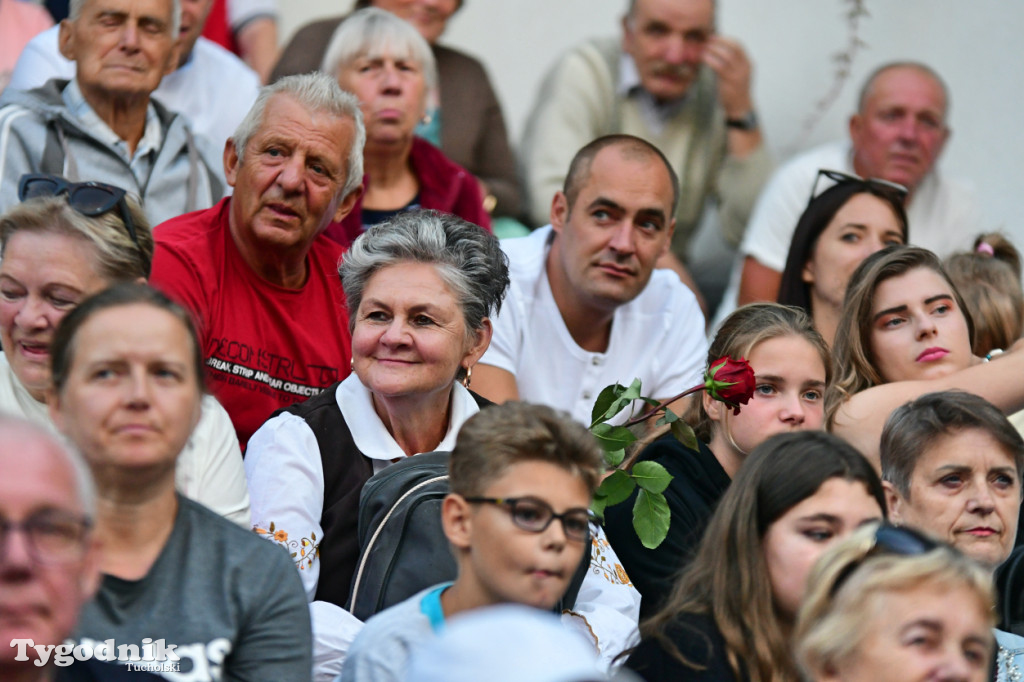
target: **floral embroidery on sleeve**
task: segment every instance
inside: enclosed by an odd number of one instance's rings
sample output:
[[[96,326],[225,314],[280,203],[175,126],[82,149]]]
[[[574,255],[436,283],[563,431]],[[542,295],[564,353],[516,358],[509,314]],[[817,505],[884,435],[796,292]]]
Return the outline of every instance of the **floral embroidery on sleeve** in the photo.
[[[319,542],[315,532],[311,532],[309,537],[303,537],[299,539],[290,539],[287,531],[275,528],[275,522],[270,522],[268,527],[264,528],[257,524],[251,529],[256,533],[267,537],[267,539],[278,544],[288,550],[297,568],[303,570],[311,565],[319,556]]]
[[[602,575],[607,581],[613,584],[631,585],[631,580],[623,567],[617,562],[611,559],[616,558],[614,554],[609,555],[610,544],[605,538],[592,535],[591,569],[594,573]]]

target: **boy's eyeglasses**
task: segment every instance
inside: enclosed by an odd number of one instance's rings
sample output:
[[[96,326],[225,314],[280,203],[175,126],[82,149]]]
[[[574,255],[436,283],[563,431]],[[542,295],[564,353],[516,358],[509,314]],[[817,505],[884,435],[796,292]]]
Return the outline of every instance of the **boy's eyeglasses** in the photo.
[[[858,176],[828,169],[819,169],[808,202],[808,207],[818,195],[817,190],[819,182],[823,176],[839,184],[854,183],[880,191],[887,194],[894,195],[901,201],[905,199],[909,192],[906,186],[879,178],[862,178]]]
[[[18,197],[21,202],[38,197],[54,197],[66,195],[70,207],[85,216],[93,217],[101,215],[117,208],[130,238],[137,248],[142,251],[127,203],[125,190],[116,186],[94,181],[76,183],[70,182],[63,177],[47,174],[25,174],[19,179]]]
[[[848,564],[837,576],[830,590],[830,595],[834,596],[845,581],[869,558],[882,555],[913,556],[923,555],[940,547],[940,543],[911,528],[882,523],[876,530],[872,547],[859,559]]]
[[[16,522],[0,517],[0,564],[5,560],[10,536],[15,531],[21,531],[24,535],[28,554],[36,563],[49,565],[71,562],[81,559],[85,550],[85,539],[91,524],[88,519],[59,511],[48,511],[38,513],[20,522]]]
[[[487,503],[505,507],[509,512],[514,525],[529,532],[540,533],[547,529],[553,520],[557,519],[561,522],[565,536],[572,541],[585,542],[589,539],[591,515],[587,509],[573,509],[558,515],[545,501],[530,497],[512,498],[464,497],[466,501],[472,503]]]

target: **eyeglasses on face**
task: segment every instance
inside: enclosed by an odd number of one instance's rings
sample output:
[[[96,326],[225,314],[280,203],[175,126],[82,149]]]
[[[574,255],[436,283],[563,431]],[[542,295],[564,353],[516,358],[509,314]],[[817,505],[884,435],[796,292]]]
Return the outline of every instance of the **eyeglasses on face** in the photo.
[[[884,555],[907,556],[917,556],[926,554],[940,547],[940,543],[911,528],[883,523],[877,527],[871,548],[859,559],[848,564],[837,576],[829,592],[833,597],[839,589],[860,566],[869,558]]]
[[[822,176],[838,184],[857,184],[867,188],[871,188],[884,194],[892,196],[902,202],[909,193],[908,189],[901,184],[878,178],[865,179],[858,176],[834,170],[824,169],[819,169],[814,182],[808,202],[809,206],[818,195],[817,188]]]
[[[70,182],[63,177],[47,174],[24,174],[19,181],[18,198],[23,202],[31,198],[66,196],[70,207],[82,215],[93,217],[101,215],[117,208],[129,236],[136,247],[142,251],[127,203],[125,190],[116,186],[94,181],[76,183]]]
[[[581,508],[571,509],[561,514],[556,514],[549,504],[542,500],[531,497],[509,498],[477,497],[465,497],[466,502],[493,504],[504,507],[509,511],[513,524],[526,531],[537,533],[545,531],[554,519],[561,521],[565,536],[572,541],[586,542],[589,538],[591,515],[589,511]]]
[[[16,522],[0,517],[0,563],[6,561],[9,541],[13,532],[18,531],[24,534],[28,554],[36,563],[49,565],[73,562],[81,559],[84,554],[86,546],[85,540],[92,523],[87,518],[55,510],[39,512],[20,522]]]

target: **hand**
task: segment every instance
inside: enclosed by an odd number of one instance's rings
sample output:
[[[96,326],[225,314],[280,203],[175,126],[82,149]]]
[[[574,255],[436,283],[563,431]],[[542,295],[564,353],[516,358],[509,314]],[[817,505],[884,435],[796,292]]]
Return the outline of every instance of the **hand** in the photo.
[[[731,119],[742,118],[754,109],[750,92],[751,78],[751,64],[743,48],[737,41],[717,35],[709,37],[703,56],[703,61],[718,75],[719,98],[727,117]]]

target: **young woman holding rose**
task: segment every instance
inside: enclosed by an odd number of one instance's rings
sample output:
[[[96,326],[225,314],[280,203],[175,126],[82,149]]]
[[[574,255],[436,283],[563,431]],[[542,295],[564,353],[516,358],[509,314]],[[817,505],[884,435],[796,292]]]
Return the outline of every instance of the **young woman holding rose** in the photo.
[[[829,350],[807,315],[799,309],[770,303],[743,306],[727,318],[712,341],[708,355],[708,368],[724,357],[745,358],[753,369],[755,379],[752,399],[737,413],[705,392],[693,400],[697,450],[690,449],[668,434],[655,441],[641,453],[639,460],[659,462],[674,476],[665,493],[671,514],[670,534],[655,550],[643,547],[632,524],[632,510],[637,492],[628,501],[606,508],[604,529],[633,583],[642,596],[641,616],[651,616],[669,594],[675,577],[691,557],[708,520],[749,451],[775,433],[821,428],[823,421],[823,401],[830,368]]]
[[[854,448],[828,433],[806,431],[778,434],[756,447],[744,463],[711,518],[696,555],[680,577],[664,607],[641,625],[642,640],[624,664],[648,682],[724,681],[751,682],[796,682],[799,678],[791,651],[791,633],[812,565],[827,548],[865,523],[885,517],[885,500],[882,486],[872,467]]]
[[[830,430],[855,446],[878,468],[880,436],[886,420],[895,408],[926,393],[948,390],[963,390],[983,397],[1008,415],[1024,408],[1024,352],[1020,340],[1002,354],[991,354],[992,363],[972,353],[973,321],[960,296],[934,253],[917,247],[890,247],[867,258],[851,277],[833,350],[836,379],[826,395],[826,418]]]

